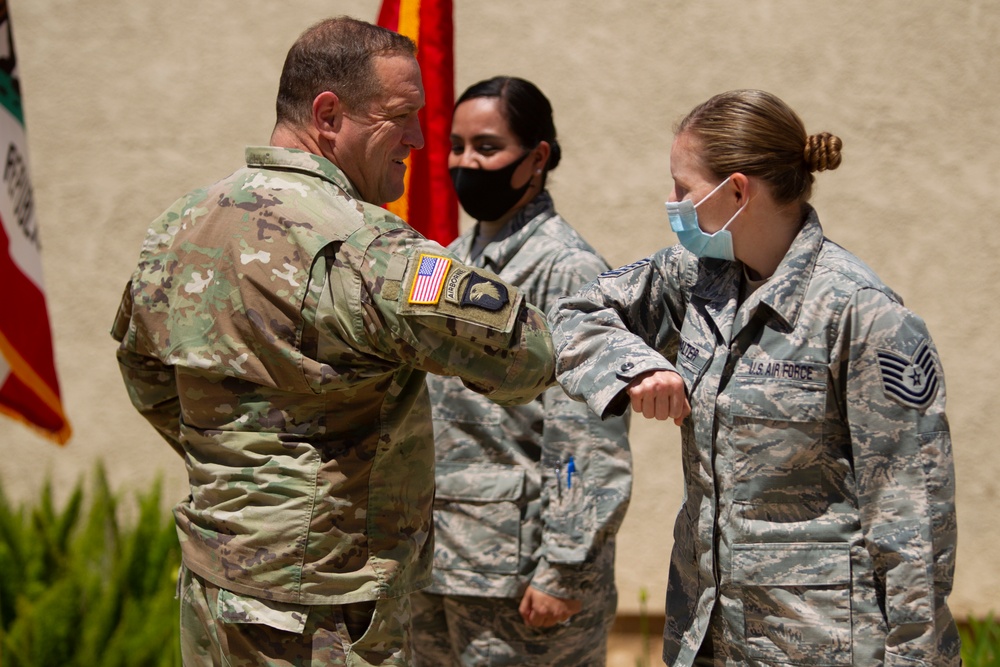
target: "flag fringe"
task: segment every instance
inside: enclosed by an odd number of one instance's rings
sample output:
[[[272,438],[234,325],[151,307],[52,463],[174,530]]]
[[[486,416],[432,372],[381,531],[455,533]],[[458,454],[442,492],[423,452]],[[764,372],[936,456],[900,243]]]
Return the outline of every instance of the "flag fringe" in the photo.
[[[63,426],[57,431],[52,431],[42,427],[32,421],[19,411],[12,409],[1,403],[0,404],[0,413],[27,426],[31,430],[60,446],[65,445],[69,440],[72,434],[72,430],[68,421],[63,418]]]
[[[3,413],[16,418],[49,435],[60,444],[65,444],[71,432],[68,420],[65,415],[60,398],[53,390],[34,370],[31,366],[17,351],[6,336],[0,330],[0,353],[4,356],[11,368],[11,372],[27,386],[45,405],[61,419],[63,426],[58,432],[51,432],[47,429],[42,428],[29,421],[26,416],[0,405],[0,409]]]

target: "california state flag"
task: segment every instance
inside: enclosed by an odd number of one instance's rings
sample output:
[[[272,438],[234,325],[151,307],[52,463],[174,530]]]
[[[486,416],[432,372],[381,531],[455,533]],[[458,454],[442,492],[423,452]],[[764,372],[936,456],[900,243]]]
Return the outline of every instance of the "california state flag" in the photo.
[[[62,408],[53,354],[52,339],[48,318],[42,280],[39,237],[34,214],[33,192],[29,174],[21,97],[10,19],[6,0],[0,0],[0,176],[3,180],[0,184],[0,412],[25,423],[61,445],[68,440],[71,430]]]

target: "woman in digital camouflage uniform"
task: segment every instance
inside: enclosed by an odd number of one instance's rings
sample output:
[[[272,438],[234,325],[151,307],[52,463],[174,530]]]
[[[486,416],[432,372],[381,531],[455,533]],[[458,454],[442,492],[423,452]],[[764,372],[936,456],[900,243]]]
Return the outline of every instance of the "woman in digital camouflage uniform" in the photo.
[[[433,583],[426,593],[414,596],[414,643],[418,664],[426,666],[459,665],[582,666],[605,665],[606,641],[615,610],[614,539],[630,497],[631,472],[626,419],[618,417],[603,421],[556,386],[525,407],[503,408],[480,398],[455,377],[430,381],[436,448],[435,552]],[[557,214],[545,185],[548,172],[559,163],[560,152],[549,101],[533,84],[518,78],[498,77],[473,85],[459,98],[454,113],[449,164],[459,201],[477,223],[448,248],[469,265],[487,268],[519,288],[528,301],[546,312],[558,297],[570,293],[608,268],[596,251]]]
[[[648,418],[673,419],[681,426],[686,494],[676,521],[667,595],[663,658],[668,665],[958,665],[959,639],[947,603],[953,580],[956,537],[953,466],[942,367],[924,322],[860,260],[824,237],[816,211],[809,204],[814,172],[839,166],[842,141],[829,134],[807,135],[800,118],[779,99],[759,90],[724,92],[697,107],[678,125],[670,156],[674,190],[667,205],[670,224],[682,243],[603,275],[551,312],[559,380],[570,395],[584,399],[599,415],[620,414],[630,404]]]

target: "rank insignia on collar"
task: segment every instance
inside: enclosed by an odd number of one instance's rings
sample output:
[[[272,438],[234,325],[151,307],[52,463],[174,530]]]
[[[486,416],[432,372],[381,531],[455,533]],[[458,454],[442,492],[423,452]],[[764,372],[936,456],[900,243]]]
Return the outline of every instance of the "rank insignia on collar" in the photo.
[[[451,263],[451,259],[437,255],[421,254],[418,259],[419,265],[416,275],[413,280],[408,299],[409,304],[434,304],[438,303],[443,285]]]
[[[611,278],[620,276],[633,270],[650,263],[650,258],[645,258],[616,269],[606,271],[598,276],[600,278]]]
[[[461,307],[474,306],[492,311],[497,311],[503,308],[510,300],[506,286],[501,283],[482,276],[476,273],[471,273],[466,283],[461,302]]]
[[[935,397],[939,382],[937,375],[937,367],[934,355],[926,340],[923,340],[909,359],[893,352],[878,350],[877,355],[885,393],[889,396],[905,406],[921,409],[927,407]]]

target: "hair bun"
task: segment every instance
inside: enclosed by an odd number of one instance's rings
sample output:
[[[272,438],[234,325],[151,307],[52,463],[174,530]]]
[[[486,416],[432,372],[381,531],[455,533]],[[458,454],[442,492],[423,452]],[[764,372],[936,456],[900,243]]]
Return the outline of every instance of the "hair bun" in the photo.
[[[547,170],[552,170],[557,167],[561,159],[561,147],[556,139],[552,139],[550,143],[550,153],[546,167]]]
[[[811,135],[807,139],[803,156],[811,172],[837,169],[841,162],[841,154],[842,142],[840,138],[827,132]]]

